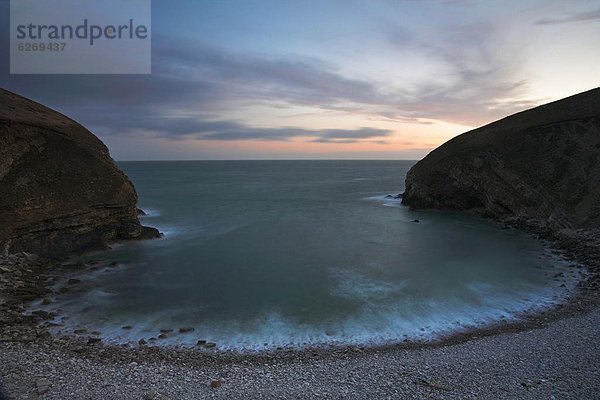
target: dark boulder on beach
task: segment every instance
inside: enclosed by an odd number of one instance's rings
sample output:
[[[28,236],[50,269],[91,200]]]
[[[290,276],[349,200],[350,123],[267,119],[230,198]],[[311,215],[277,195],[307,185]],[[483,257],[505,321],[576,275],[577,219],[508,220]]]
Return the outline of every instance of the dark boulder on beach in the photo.
[[[520,221],[553,231],[569,228],[595,228],[600,226],[600,87],[519,113],[455,137],[437,148],[414,166],[407,175],[402,203],[416,209],[436,209],[467,210],[503,221]]]
[[[138,220],[137,195],[133,185],[111,158],[107,147],[95,136],[81,125],[65,116],[40,104],[0,88],[0,252],[5,254],[25,251],[51,257],[62,257],[71,254],[106,248],[112,242],[124,240],[161,237],[156,229],[142,226]]]

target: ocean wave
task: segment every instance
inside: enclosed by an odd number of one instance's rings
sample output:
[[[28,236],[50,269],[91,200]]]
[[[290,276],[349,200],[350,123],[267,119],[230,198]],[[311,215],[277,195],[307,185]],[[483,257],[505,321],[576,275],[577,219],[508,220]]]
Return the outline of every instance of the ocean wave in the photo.
[[[402,198],[401,194],[399,193],[393,194],[395,193],[388,193],[384,194],[381,194],[367,197],[364,199],[369,200],[386,201],[390,201],[401,202]]]
[[[159,217],[163,215],[162,214],[160,210],[156,208],[150,207],[141,207],[141,206],[138,208],[144,212],[144,214],[140,214],[139,217],[140,219],[149,218]]]
[[[563,302],[578,280],[566,276],[551,287],[539,287],[535,289],[524,287],[509,292],[486,282],[475,281],[466,283],[465,287],[476,299],[469,302],[459,296],[448,296],[444,298],[418,297],[403,292],[409,289],[409,281],[391,282],[371,278],[361,271],[339,268],[331,268],[328,273],[335,282],[334,295],[355,300],[362,304],[354,313],[347,314],[343,317],[333,315],[322,321],[310,323],[277,311],[271,311],[250,320],[241,321],[230,318],[204,318],[201,305],[165,309],[159,312],[116,316],[112,314],[89,316],[84,312],[77,312],[69,318],[61,321],[62,325],[54,328],[54,333],[73,334],[78,329],[100,332],[104,342],[119,344],[127,343],[135,344],[142,338],[151,345],[162,346],[195,346],[199,339],[217,343],[219,350],[250,351],[272,350],[280,347],[301,349],[308,347],[328,345],[358,345],[363,346],[382,345],[407,341],[427,341],[439,339],[449,335],[503,321],[517,321],[526,312],[543,310]],[[97,310],[111,295],[100,290],[93,290],[77,308],[92,307]],[[172,329],[164,338],[158,339],[162,329]],[[183,327],[195,328],[188,332],[178,332]],[[559,273],[567,270],[560,267],[554,272]],[[566,287],[559,287],[559,282],[564,282]]]
[[[382,194],[368,197],[364,198],[366,200],[379,202],[381,205],[389,207],[401,207],[402,196],[397,192],[396,194]]]

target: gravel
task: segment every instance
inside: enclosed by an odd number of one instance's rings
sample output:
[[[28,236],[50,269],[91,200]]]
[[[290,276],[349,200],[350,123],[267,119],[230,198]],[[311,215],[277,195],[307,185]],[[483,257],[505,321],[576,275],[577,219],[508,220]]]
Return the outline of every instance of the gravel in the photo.
[[[135,348],[108,346],[76,348],[71,342],[56,339],[31,342],[5,342],[0,345],[0,374],[9,393],[16,399],[201,399],[209,397],[226,399],[249,398],[417,398],[452,399],[587,399],[600,398],[600,307],[550,322],[547,326],[471,339],[462,343],[414,348],[357,349],[351,348],[328,351],[285,352],[253,355],[213,354],[203,351],[149,348],[142,351]]]

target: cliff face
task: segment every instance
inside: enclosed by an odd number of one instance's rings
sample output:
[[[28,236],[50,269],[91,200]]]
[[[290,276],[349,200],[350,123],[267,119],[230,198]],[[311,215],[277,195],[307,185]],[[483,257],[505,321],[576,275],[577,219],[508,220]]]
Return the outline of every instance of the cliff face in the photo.
[[[108,243],[120,240],[160,237],[157,229],[143,227],[138,220],[136,207],[137,195],[132,184],[110,157],[107,147],[96,137],[82,126],[61,114],[39,104],[0,88],[0,250],[4,253],[26,251],[48,256],[62,256],[72,253],[105,248]]]
[[[552,230],[567,228],[592,228],[600,226],[600,87],[577,95],[516,114],[453,138],[433,151],[411,169],[407,175],[403,203],[414,208],[426,208],[468,210],[502,220],[524,220]]]

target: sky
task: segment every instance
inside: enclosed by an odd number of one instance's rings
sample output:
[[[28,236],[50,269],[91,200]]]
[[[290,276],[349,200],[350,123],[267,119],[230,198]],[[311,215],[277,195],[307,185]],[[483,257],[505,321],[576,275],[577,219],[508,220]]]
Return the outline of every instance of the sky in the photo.
[[[241,0],[152,0],[152,73],[148,75],[10,75],[8,49],[9,1],[0,0],[0,86],[49,106],[80,122],[107,144],[115,160],[242,159],[420,159],[437,146],[463,132],[525,109],[600,86],[600,0],[480,0],[412,0],[296,0],[251,1]]]

